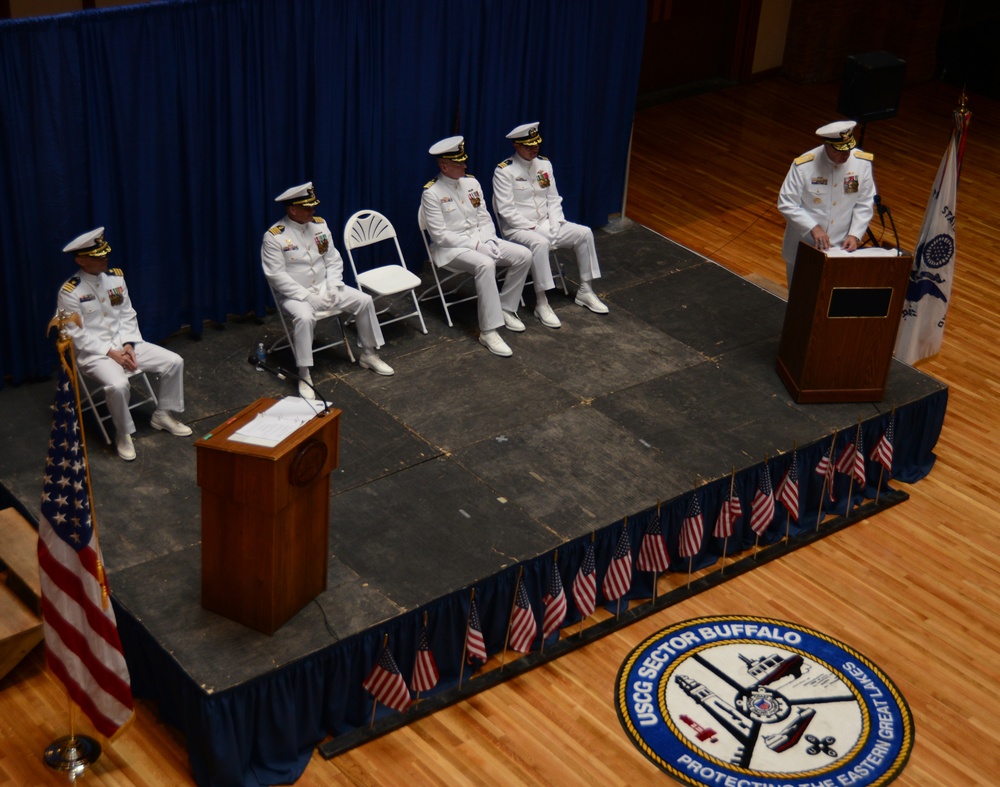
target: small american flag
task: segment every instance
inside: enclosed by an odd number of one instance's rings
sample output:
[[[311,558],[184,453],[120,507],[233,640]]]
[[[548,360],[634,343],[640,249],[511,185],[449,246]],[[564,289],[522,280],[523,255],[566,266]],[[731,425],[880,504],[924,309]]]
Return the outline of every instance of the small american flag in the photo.
[[[573,582],[573,588],[574,602],[582,618],[589,617],[594,611],[596,607],[596,569],[593,543],[588,543],[586,549],[583,562]]]
[[[542,627],[543,639],[547,639],[550,635],[559,630],[566,617],[567,611],[567,601],[557,563],[553,562],[553,566],[548,591],[543,598],[544,610]]]
[[[405,711],[411,702],[408,688],[386,644],[383,648],[381,656],[362,686],[373,695],[376,700],[389,707],[401,712]]]
[[[848,475],[852,474],[859,484],[865,484],[865,467],[864,458],[862,450],[862,438],[860,428],[857,433],[855,442],[847,445],[836,463],[836,470],[840,472]]]
[[[704,525],[702,512],[696,495],[692,495],[688,505],[688,509],[682,524],[679,545],[679,553],[682,558],[693,558],[700,550],[703,537]]]
[[[414,691],[419,692],[429,691],[435,687],[440,677],[434,656],[428,641],[426,623],[421,631],[411,684]]]
[[[798,523],[799,517],[799,489],[797,465],[797,450],[793,454],[792,463],[779,485],[777,492],[778,501],[783,504],[791,517]]]
[[[483,635],[481,622],[474,597],[470,603],[470,611],[467,630],[466,645],[466,661],[471,665],[477,663],[485,663],[488,658]]]
[[[662,534],[660,515],[658,511],[648,524],[643,537],[636,565],[639,570],[646,571],[661,572],[669,569],[669,555],[667,551],[665,540]]]
[[[602,583],[602,592],[607,600],[616,600],[629,591],[631,583],[632,563],[632,558],[630,540],[628,535],[627,526],[623,525],[622,531],[620,536],[610,565]]]
[[[831,459],[833,451],[834,444],[831,442],[830,452],[823,454],[815,470],[815,473],[825,477],[824,485],[830,501],[833,502],[835,498],[833,487],[835,476],[835,465]]]
[[[713,535],[717,538],[727,538],[732,536],[735,528],[735,523],[742,515],[742,508],[738,496],[728,498],[722,504]]]
[[[530,652],[532,643],[537,633],[537,625],[523,581],[519,579],[512,616],[509,643],[513,649],[523,653]]]
[[[892,467],[893,451],[894,429],[894,417],[890,416],[890,420],[884,433],[876,445],[870,458],[874,461],[879,462],[891,475]]]
[[[757,491],[751,505],[751,518],[750,525],[752,530],[759,536],[764,534],[770,525],[775,515],[775,503],[770,478],[769,467],[765,462]]]

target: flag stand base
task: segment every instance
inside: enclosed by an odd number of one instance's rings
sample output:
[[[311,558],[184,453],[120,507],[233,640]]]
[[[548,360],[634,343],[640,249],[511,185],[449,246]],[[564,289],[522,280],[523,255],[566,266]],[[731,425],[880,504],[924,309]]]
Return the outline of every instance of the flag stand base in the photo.
[[[68,774],[70,780],[74,780],[99,758],[101,753],[101,746],[95,739],[82,735],[71,735],[56,740],[45,750],[44,759],[45,763],[50,769]]]

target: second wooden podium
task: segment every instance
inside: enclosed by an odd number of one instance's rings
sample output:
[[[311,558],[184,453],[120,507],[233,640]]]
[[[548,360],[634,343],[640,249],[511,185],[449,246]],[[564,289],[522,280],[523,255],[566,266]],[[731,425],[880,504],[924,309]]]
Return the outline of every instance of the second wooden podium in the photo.
[[[777,372],[795,401],[800,403],[880,401],[884,396],[913,257],[881,248],[826,254],[803,242],[799,245],[778,353]]]
[[[264,397],[197,442],[197,476],[202,495],[202,607],[270,635],[327,587],[330,474],[338,462],[339,409],[311,419],[272,448],[231,439],[235,433],[278,401]]]

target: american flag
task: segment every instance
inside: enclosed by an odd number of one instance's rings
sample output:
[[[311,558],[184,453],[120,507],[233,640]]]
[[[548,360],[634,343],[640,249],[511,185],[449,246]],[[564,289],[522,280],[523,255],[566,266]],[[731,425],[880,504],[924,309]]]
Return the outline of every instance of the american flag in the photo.
[[[553,562],[553,567],[548,591],[543,598],[544,610],[542,627],[543,639],[547,639],[551,634],[559,630],[566,617],[567,611],[567,601],[557,563]]]
[[[834,443],[831,443],[830,452],[823,454],[815,470],[815,473],[825,477],[825,484],[826,492],[831,502],[835,500],[833,487],[835,476],[835,465],[831,459],[833,452]]]
[[[363,687],[373,695],[376,700],[389,707],[401,712],[407,709],[411,701],[409,691],[392,655],[386,643],[383,648],[381,656],[364,682]]]
[[[517,588],[515,601],[512,613],[509,643],[513,649],[523,653],[530,652],[532,643],[537,633],[537,625],[527,592],[522,580],[519,579]]]
[[[692,495],[682,525],[679,543],[679,553],[681,557],[691,558],[697,554],[701,547],[704,528],[703,515],[696,495]]]
[[[797,451],[794,451],[791,465],[779,485],[777,492],[777,498],[785,507],[791,517],[798,523],[799,517],[799,488],[797,464]]]
[[[474,597],[470,602],[470,611],[467,630],[466,643],[466,661],[471,665],[477,663],[485,663],[488,658],[483,635],[482,627]]]
[[[659,510],[646,526],[636,565],[638,569],[643,571],[662,572],[669,568],[669,556],[662,532]]]
[[[894,430],[894,417],[891,416],[886,429],[882,436],[876,445],[870,458],[882,464],[885,469],[891,473],[892,469]]]
[[[862,438],[860,426],[857,433],[855,442],[847,444],[836,464],[836,470],[847,475],[853,475],[860,485],[865,484],[865,467],[864,458],[862,450]]]
[[[429,691],[435,687],[439,679],[439,673],[433,653],[429,645],[427,634],[426,622],[421,631],[411,684],[414,691],[419,692]]]
[[[740,499],[738,498],[728,498],[722,501],[722,506],[719,510],[719,518],[715,520],[715,531],[711,534],[717,538],[728,538],[732,535],[736,525],[736,518],[733,514],[733,504],[734,499],[738,507],[740,504]],[[740,513],[743,513],[741,506]]]
[[[44,475],[37,548],[42,598],[41,602],[47,666],[62,682],[71,700],[85,712],[99,733],[110,738],[133,716],[133,702],[129,675],[105,581],[102,556],[91,515],[89,485],[74,389],[65,364],[60,374],[55,397],[51,434]]]
[[[594,611],[596,607],[596,569],[593,543],[588,543],[586,549],[583,562],[573,582],[572,588],[574,596],[574,602],[582,618],[589,617]]]
[[[758,536],[763,535],[770,525],[775,515],[775,503],[770,478],[769,467],[765,462],[756,494],[751,505],[751,516],[750,527]]]
[[[632,558],[630,540],[628,535],[627,526],[623,525],[622,532],[620,536],[611,562],[602,584],[602,592],[607,600],[616,600],[629,591],[631,583],[632,563]]]

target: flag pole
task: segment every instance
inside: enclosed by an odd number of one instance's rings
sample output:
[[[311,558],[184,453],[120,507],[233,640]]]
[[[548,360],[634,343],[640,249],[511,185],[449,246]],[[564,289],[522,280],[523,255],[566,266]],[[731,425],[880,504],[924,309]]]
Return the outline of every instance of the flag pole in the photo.
[[[544,654],[545,640],[544,629],[542,634],[540,649],[540,654]],[[553,553],[553,563],[555,564],[557,560],[558,554],[558,548]],[[544,611],[543,614],[543,628],[544,628],[544,616]],[[565,593],[565,587],[563,591]]]
[[[426,610],[423,615],[423,628],[426,630],[428,614]],[[416,692],[414,699],[414,703],[419,703],[421,691],[418,689]]]
[[[823,507],[825,496],[828,492],[832,499],[833,493],[832,482],[828,491],[826,487],[830,481],[831,473],[825,471],[823,484],[821,490],[820,500],[815,531],[818,532],[820,523],[823,515]],[[834,458],[836,440],[838,431],[834,430],[832,438],[828,458],[828,462],[832,465]]]
[[[790,513],[786,507],[786,524],[784,540],[787,541],[789,540],[790,521]],[[797,441],[794,441],[793,446],[793,464],[796,460],[797,453]],[[786,474],[786,480],[788,477]]]
[[[584,618],[581,614],[580,627],[578,632],[578,636],[582,637],[584,620]],[[593,546],[595,539],[596,531],[592,531],[591,536],[591,546]],[[595,588],[595,599],[596,597],[596,586]],[[595,583],[596,585],[596,578]]]
[[[616,601],[616,621],[618,620],[620,615],[621,601],[621,597],[620,595]],[[628,518],[626,515],[623,519],[623,535],[627,529],[627,522]],[[621,538],[621,536],[618,537]]]
[[[729,536],[727,531],[727,534],[724,538],[724,542],[721,560],[721,566],[720,575],[724,575],[726,557],[728,540]],[[735,480],[735,467],[733,465],[731,475],[731,484],[729,494],[729,496],[723,505],[730,506],[730,504],[734,490]]]
[[[464,678],[464,672],[466,660],[468,643],[468,634],[472,611],[472,605],[474,601],[475,589],[473,586],[470,593],[470,604],[469,611],[467,615],[467,622],[463,642],[462,653],[460,661],[460,670],[458,688],[461,690]]]
[[[755,562],[759,553],[759,541],[760,535],[755,529],[755,536],[754,553],[753,558]],[[767,453],[765,451],[764,465],[766,470],[769,458]],[[752,507],[752,502],[751,505],[751,519],[753,514]],[[771,490],[773,496],[773,486]]]
[[[373,729],[378,703],[377,697],[373,693],[373,709],[370,724],[370,730]],[[389,636],[387,632],[384,636],[383,645],[383,652],[387,646]]]
[[[874,504],[877,506],[880,494],[885,468],[883,464],[879,461],[880,469]],[[892,408],[890,416],[890,425],[894,421],[895,405]],[[964,99],[964,92],[963,97]]]
[[[852,497],[854,481],[854,472],[853,461],[849,474],[849,484],[845,516],[849,516],[853,507],[852,502]],[[859,419],[856,436],[854,444],[854,451],[857,453],[861,427],[861,419],[859,415]]]
[[[522,565],[519,570],[518,578],[514,594],[509,618],[507,634],[506,634],[500,669],[502,671],[505,665],[505,658],[508,647],[510,633],[512,628],[514,611],[517,601],[517,594],[523,574],[524,567]]]
[[[658,583],[658,573],[654,568],[653,573],[653,588],[652,605],[655,606],[657,597]],[[661,533],[660,538],[663,539],[662,530],[662,520],[660,519],[661,513],[661,500],[659,497],[657,501],[656,514],[657,519],[660,523],[660,529]]]

